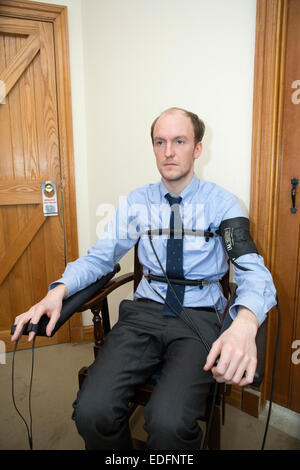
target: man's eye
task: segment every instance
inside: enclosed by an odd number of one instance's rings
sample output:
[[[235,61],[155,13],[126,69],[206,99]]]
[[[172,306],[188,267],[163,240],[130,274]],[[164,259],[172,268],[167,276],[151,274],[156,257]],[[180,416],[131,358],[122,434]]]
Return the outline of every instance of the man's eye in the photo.
[[[177,142],[180,146],[181,145],[185,142],[181,139],[178,139]]]
[[[157,142],[156,140],[156,145],[161,146],[163,145],[163,141],[159,140]]]

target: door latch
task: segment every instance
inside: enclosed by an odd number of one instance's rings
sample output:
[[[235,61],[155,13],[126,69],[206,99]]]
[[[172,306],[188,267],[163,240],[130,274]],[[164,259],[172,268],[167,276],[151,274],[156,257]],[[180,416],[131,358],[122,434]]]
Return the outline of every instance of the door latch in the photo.
[[[292,207],[290,210],[292,214],[295,214],[297,212],[297,208],[295,207],[296,201],[296,190],[298,186],[299,182],[299,179],[297,178],[292,178],[291,181],[292,189],[291,189]]]

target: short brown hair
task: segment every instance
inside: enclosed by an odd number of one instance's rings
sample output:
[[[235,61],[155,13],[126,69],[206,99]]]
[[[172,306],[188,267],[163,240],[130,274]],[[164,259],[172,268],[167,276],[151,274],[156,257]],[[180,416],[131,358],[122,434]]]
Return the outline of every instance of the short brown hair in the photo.
[[[151,128],[151,136],[152,144],[154,143],[153,139],[154,129],[156,123],[159,118],[164,114],[170,111],[177,110],[181,111],[187,115],[191,120],[193,126],[194,132],[194,141],[195,145],[199,142],[201,142],[204,135],[205,129],[205,125],[204,123],[196,114],[186,110],[182,108],[175,107],[171,107],[160,114],[153,122]]]

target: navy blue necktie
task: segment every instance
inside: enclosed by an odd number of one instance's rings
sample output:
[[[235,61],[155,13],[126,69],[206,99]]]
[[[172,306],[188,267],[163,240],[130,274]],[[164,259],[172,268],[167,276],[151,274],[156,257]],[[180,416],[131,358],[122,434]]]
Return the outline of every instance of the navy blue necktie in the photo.
[[[182,220],[180,214],[179,205],[182,199],[181,197],[172,197],[169,193],[165,196],[171,206],[170,227],[170,235],[167,244],[167,251],[166,272],[169,278],[174,279],[183,279],[183,248],[182,225]],[[172,316],[176,317],[176,315],[168,305],[171,305],[176,312],[181,313],[181,307],[168,284],[166,302],[163,308],[163,314],[167,316]],[[180,302],[183,303],[185,285],[171,284]],[[175,234],[171,232],[174,230]]]

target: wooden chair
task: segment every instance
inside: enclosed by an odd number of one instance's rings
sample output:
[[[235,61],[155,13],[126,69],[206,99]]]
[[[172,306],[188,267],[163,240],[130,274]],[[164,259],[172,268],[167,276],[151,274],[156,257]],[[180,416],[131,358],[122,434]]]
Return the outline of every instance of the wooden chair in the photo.
[[[104,343],[106,334],[111,330],[108,303],[107,298],[109,294],[128,282],[133,282],[133,289],[135,291],[142,277],[142,268],[139,262],[137,254],[137,247],[134,248],[134,272],[122,275],[112,279],[104,286],[102,290],[81,305],[77,311],[81,311],[91,310],[93,315],[94,331],[94,355],[96,356],[99,349]],[[225,401],[226,397],[230,392],[230,387],[223,384],[219,384],[213,412],[210,432],[208,442],[208,448],[214,450],[220,450],[221,430],[221,423],[224,424],[225,418]],[[132,412],[140,405],[145,406],[151,396],[152,391],[158,378],[154,376],[149,383],[137,389],[135,397],[130,405]],[[229,271],[222,281],[225,297],[230,298]],[[207,424],[210,416],[212,403],[212,396],[210,395],[207,402],[206,413],[201,419]],[[88,367],[84,367],[80,369],[78,376],[80,389],[86,375]],[[134,448],[139,449],[144,448],[145,444],[140,441],[134,440],[133,443]],[[118,265],[116,271],[120,270]]]

